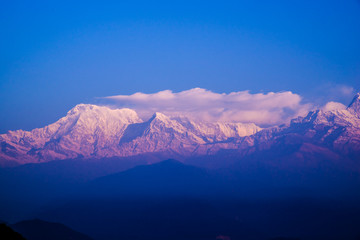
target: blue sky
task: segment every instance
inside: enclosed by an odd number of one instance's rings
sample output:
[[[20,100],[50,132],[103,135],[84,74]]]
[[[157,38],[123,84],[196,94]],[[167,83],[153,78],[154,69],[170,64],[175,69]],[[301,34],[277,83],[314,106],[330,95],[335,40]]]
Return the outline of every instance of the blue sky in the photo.
[[[329,100],[339,101],[345,104],[351,99],[353,92],[360,91],[360,2],[356,0],[332,1],[312,1],[97,1],[9,1],[0,7],[0,26],[2,31],[0,41],[0,133],[21,128],[27,130],[54,122],[76,104],[97,102],[97,97],[116,95],[129,95],[136,92],[153,93],[168,89],[178,92],[198,87],[219,93],[225,93],[248,90],[252,93],[290,91],[299,94],[306,101],[322,104]]]

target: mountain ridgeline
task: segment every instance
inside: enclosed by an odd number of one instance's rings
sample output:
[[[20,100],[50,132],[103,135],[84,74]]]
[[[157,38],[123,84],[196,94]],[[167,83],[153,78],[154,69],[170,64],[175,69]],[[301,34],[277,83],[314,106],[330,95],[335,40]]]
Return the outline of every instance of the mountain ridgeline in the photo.
[[[0,164],[9,165],[44,162],[62,159],[87,158],[95,158],[124,157],[152,153],[162,154],[167,157],[176,156],[192,156],[202,154],[208,154],[211,148],[226,148],[227,144],[222,143],[234,138],[238,138],[251,135],[261,130],[256,124],[198,122],[183,118],[170,118],[160,113],[156,113],[147,121],[142,121],[132,109],[111,109],[107,107],[85,104],[80,104],[69,111],[67,115],[55,123],[40,129],[35,129],[30,132],[19,130],[0,135],[1,150],[0,155]],[[200,146],[210,146],[202,148]]]
[[[309,112],[307,116],[294,119],[287,125],[262,129],[254,124],[209,122],[197,121],[182,117],[169,117],[161,113],[155,113],[148,121],[141,121],[136,112],[130,109],[111,109],[107,107],[87,104],[81,104],[74,107],[67,115],[56,122],[43,128],[27,131],[19,130],[0,135],[0,166],[15,166],[20,164],[45,162],[66,159],[99,159],[117,157],[142,156],[157,155],[164,159],[169,158],[186,159],[204,156],[213,156],[226,152],[238,158],[246,158],[271,153],[270,157],[305,160],[326,158],[336,160],[342,159],[351,160],[358,160],[360,155],[360,94],[357,94],[347,109],[327,111],[318,110]]]

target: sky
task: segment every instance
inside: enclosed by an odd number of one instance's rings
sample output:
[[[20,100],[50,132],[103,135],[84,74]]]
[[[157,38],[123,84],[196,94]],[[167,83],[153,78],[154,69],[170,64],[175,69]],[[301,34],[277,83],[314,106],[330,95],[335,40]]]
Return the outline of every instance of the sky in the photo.
[[[262,99],[271,96],[290,96],[295,102],[290,106],[275,105],[266,112],[280,114],[282,120],[305,110],[326,105],[330,101],[348,104],[355,93],[360,90],[360,0],[278,1],[73,1],[14,1],[2,2],[0,9],[0,133],[18,129],[28,130],[55,122],[78,103],[101,103],[105,96],[125,96],[128,102],[135,104],[131,96],[136,93],[152,96],[161,93],[179,94],[200,89],[203,93],[221,97],[223,105],[228,96],[235,93],[254,99]],[[232,120],[245,118],[230,110]],[[265,119],[274,124],[280,121],[277,116]],[[138,102],[137,108],[144,108],[144,104]],[[223,109],[229,106],[221,105]]]

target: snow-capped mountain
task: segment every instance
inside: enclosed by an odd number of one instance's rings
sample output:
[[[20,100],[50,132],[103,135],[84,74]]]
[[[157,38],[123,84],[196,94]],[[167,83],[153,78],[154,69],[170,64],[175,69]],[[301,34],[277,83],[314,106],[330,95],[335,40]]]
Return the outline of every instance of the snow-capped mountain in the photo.
[[[252,135],[262,129],[254,124],[228,123],[213,123],[194,121],[184,118],[171,118],[161,113],[155,113],[148,121],[142,121],[134,110],[128,109],[112,109],[107,107],[87,104],[79,104],[69,111],[66,116],[54,123],[45,127],[28,131],[19,130],[0,135],[1,148],[0,157],[2,164],[17,163],[45,162],[58,159],[85,158],[98,158],[118,156],[130,156],[147,153],[168,153],[189,156],[194,154],[199,145],[208,144],[214,144],[232,138],[237,138]]]
[[[109,108],[93,105],[81,104],[76,106],[67,113],[67,115],[56,122],[43,128],[35,129],[29,132],[21,130],[13,131],[0,135],[0,139],[2,148],[1,155],[1,159],[10,160],[15,160],[21,163],[46,161],[55,159],[74,158],[84,153],[95,154],[102,149],[111,148],[117,145],[119,139],[129,124],[141,122],[141,119],[137,116],[136,112],[130,109],[117,109],[113,110]]]
[[[299,159],[309,159],[313,156],[323,156],[334,159],[349,157],[353,159],[360,159],[360,94],[357,94],[347,109],[327,111],[319,110],[309,112],[307,116],[293,119],[290,124],[266,129],[262,129],[254,124],[207,122],[197,121],[182,117],[169,117],[161,113],[156,113],[147,121],[141,120],[135,111],[130,109],[112,109],[108,107],[85,104],[78,105],[69,111],[66,116],[56,122],[45,127],[28,131],[19,130],[0,135],[1,150],[0,155],[1,165],[5,165],[44,162],[58,159],[89,158],[125,157],[146,154],[161,154],[168,157],[180,156],[185,157],[216,154],[221,150],[229,149],[240,157],[266,152],[277,157],[282,156]]]
[[[323,159],[332,160],[346,159],[355,160],[360,160],[360,94],[358,93],[346,109],[328,111],[318,110],[309,112],[306,117],[300,117],[293,119],[289,125],[286,125],[265,129],[251,136],[235,139],[234,141],[240,156],[255,154],[258,156],[262,154],[268,158],[272,157],[277,159],[286,158],[287,160],[294,159],[304,161]],[[356,167],[360,171],[359,164],[355,163]]]

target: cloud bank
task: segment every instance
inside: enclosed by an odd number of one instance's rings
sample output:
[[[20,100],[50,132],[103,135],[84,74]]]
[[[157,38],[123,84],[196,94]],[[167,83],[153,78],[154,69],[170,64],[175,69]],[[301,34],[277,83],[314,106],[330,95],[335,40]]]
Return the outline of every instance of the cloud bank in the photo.
[[[195,88],[176,93],[170,90],[166,90],[151,94],[147,94],[139,92],[131,95],[121,95],[105,97],[108,102],[119,107],[128,107],[137,111],[140,117],[144,119],[148,118],[155,112],[160,112],[173,117],[180,116],[184,116],[189,118],[207,121],[254,123],[260,126],[269,126],[276,125],[288,122],[292,118],[305,114],[312,109],[312,104],[302,104],[302,99],[299,95],[289,91],[283,92],[279,92],[259,93],[253,94],[247,91],[232,92],[228,94],[224,93],[217,93],[201,88]]]

